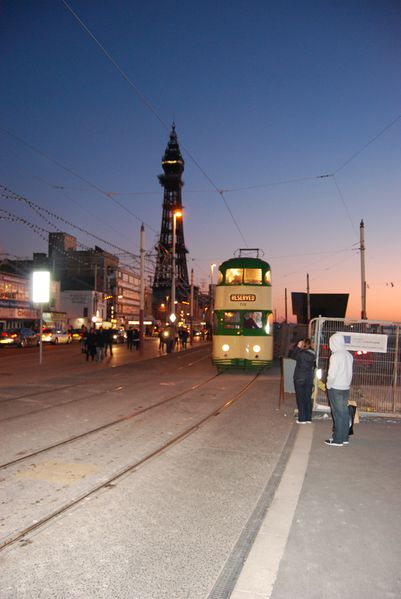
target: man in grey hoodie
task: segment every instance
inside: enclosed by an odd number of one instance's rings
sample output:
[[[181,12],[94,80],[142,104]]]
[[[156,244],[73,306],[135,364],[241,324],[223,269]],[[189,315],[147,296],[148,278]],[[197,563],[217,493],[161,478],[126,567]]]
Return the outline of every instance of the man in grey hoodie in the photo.
[[[333,429],[333,438],[325,441],[327,445],[340,447],[344,444],[348,444],[349,420],[348,402],[349,396],[349,391],[352,378],[353,356],[345,349],[344,337],[343,333],[338,332],[330,337],[329,342],[331,354],[326,385],[334,424]]]

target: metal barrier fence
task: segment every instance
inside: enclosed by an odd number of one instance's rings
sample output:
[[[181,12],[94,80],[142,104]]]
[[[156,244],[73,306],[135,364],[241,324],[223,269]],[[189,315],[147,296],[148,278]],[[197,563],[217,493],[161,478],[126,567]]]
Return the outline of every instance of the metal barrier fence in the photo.
[[[363,333],[387,335],[387,353],[351,351],[354,359],[353,368],[353,376],[349,399],[355,400],[360,411],[397,414],[401,415],[401,387],[400,364],[401,360],[400,333],[400,323],[358,320],[339,319],[321,317],[311,320],[310,333],[316,353],[316,365],[322,372],[322,381],[326,380],[330,355],[329,344],[329,337],[336,332]],[[315,405],[328,406],[327,393],[315,386]]]

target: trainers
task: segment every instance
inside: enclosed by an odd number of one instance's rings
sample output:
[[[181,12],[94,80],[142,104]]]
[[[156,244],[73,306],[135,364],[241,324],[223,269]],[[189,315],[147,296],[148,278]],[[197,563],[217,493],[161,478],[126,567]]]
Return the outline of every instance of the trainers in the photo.
[[[297,420],[296,423],[299,424],[306,424],[306,421],[301,421]]]
[[[348,445],[349,443],[349,441],[347,440],[343,442],[344,445]]]
[[[343,446],[343,443],[337,443],[332,440],[333,439],[326,439],[324,443],[331,446],[335,446],[338,447]]]

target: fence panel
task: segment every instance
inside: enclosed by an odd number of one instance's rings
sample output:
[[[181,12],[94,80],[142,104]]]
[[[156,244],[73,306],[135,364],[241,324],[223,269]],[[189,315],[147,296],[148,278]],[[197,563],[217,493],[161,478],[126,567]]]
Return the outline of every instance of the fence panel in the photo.
[[[311,321],[311,335],[317,355],[317,366],[322,372],[322,380],[326,382],[330,354],[329,345],[329,337],[336,332],[353,333],[362,333],[387,335],[387,353],[382,353],[367,351],[352,351],[354,360],[352,385],[350,392],[350,398],[356,401],[360,411],[401,414],[401,397],[400,354],[401,350],[400,335],[400,324],[396,323],[326,318],[321,317]],[[328,406],[327,393],[317,388],[315,403],[325,406]]]

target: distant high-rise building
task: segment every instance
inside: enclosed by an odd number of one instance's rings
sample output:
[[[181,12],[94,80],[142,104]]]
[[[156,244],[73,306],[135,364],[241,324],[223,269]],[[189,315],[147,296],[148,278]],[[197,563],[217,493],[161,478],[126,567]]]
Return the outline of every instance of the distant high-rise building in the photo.
[[[159,175],[159,181],[164,189],[163,207],[160,238],[157,247],[157,257],[153,289],[153,314],[159,319],[165,318],[167,304],[171,301],[171,296],[173,269],[172,265],[173,233],[173,215],[175,211],[182,210],[182,202],[181,191],[183,186],[182,175],[184,168],[184,161],[179,146],[175,129],[175,124],[173,124],[168,143],[162,160],[163,174]],[[176,218],[176,238],[175,242],[176,258],[176,299],[178,303],[189,299],[189,281],[186,257],[187,251],[184,240],[183,223],[182,218]]]

